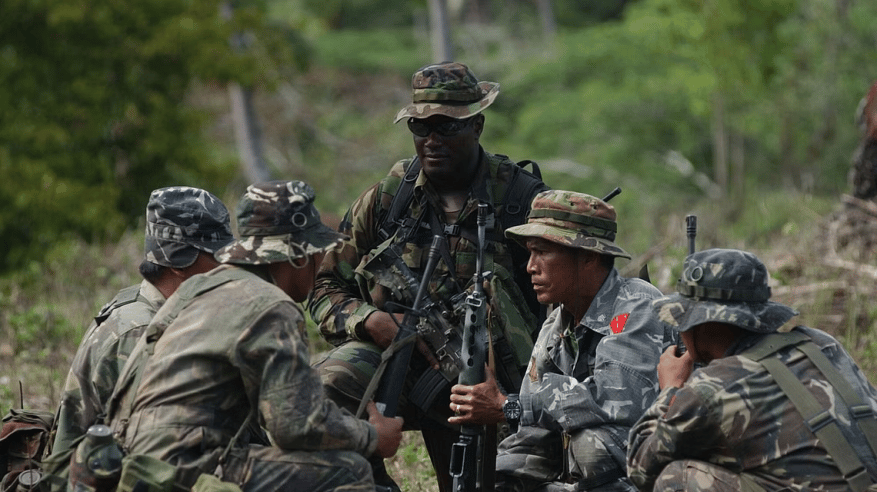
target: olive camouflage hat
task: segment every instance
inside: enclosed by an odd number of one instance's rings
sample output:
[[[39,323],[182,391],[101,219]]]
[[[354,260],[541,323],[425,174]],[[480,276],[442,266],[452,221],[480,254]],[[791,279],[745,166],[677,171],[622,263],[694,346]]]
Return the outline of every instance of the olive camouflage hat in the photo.
[[[267,264],[287,261],[331,250],[340,245],[346,236],[335,231],[322,223],[318,212],[314,205],[315,193],[312,187],[301,181],[270,181],[249,185],[237,206],[238,239],[216,253],[216,259],[223,263],[248,264]]]
[[[593,251],[603,254],[631,259],[631,256],[614,242],[617,232],[616,213],[614,207],[600,199],[586,194],[560,190],[549,190],[538,193],[533,200],[527,223],[509,228],[504,234],[524,245],[528,237],[539,237],[566,246]]]
[[[730,249],[710,249],[691,254],[686,258],[681,278],[677,284],[677,293],[654,300],[652,306],[661,321],[677,331],[683,332],[703,323],[714,322],[727,323],[752,332],[761,333],[771,333],[776,331],[787,321],[799,313],[793,309],[780,303],[770,301],[771,289],[768,284],[769,278],[765,265],[752,253]]]
[[[157,189],[151,193],[147,206],[145,240],[144,248],[146,261],[173,268],[184,268],[191,265],[196,260],[199,250],[212,254],[235,239],[231,231],[229,213],[224,204],[214,195],[202,189],[183,186],[176,186]]]
[[[494,82],[479,81],[471,70],[464,64],[455,62],[443,62],[443,63],[427,65],[417,70],[412,77],[413,96],[412,103],[399,111],[396,116],[394,124],[406,118],[427,118],[434,115],[443,115],[457,119],[463,119],[476,115],[492,104],[499,92],[499,84]]]

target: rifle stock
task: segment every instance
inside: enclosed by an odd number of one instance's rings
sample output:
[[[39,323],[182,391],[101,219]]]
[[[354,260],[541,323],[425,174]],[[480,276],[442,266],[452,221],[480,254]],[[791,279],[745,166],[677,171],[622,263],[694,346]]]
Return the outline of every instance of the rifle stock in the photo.
[[[463,336],[462,358],[464,367],[459,377],[459,384],[474,385],[485,381],[485,366],[488,361],[488,334],[486,322],[487,303],[483,289],[483,255],[485,243],[487,204],[479,204],[478,213],[478,252],[476,258],[476,270],[473,280],[473,289],[466,299],[466,309]],[[456,492],[492,491],[494,487],[493,474],[495,470],[495,443],[488,442],[490,434],[485,426],[477,425],[462,425],[459,441],[452,446],[450,472],[453,481],[452,490]]]

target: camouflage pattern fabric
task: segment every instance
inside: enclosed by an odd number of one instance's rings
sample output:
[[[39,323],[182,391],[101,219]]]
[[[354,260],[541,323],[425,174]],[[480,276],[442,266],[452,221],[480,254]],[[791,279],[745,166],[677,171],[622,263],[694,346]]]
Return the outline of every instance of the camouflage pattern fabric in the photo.
[[[56,419],[57,425],[51,456],[59,456],[68,452],[73,444],[86,433],[87,429],[98,421],[98,416],[105,414],[108,401],[113,392],[118,377],[137,341],[154,315],[165,301],[164,296],[151,284],[144,280],[139,286],[134,302],[127,303],[111,311],[108,317],[100,323],[94,322],[89,326],[77,351],[67,377]],[[102,314],[119,300],[118,294],[101,312]]]
[[[507,236],[523,244],[528,237],[539,237],[565,246],[592,251],[602,254],[630,259],[632,257],[614,242],[617,230],[616,214],[613,206],[595,197],[581,193],[559,190],[548,190],[540,193],[534,198],[527,223],[509,228],[506,232]]]
[[[696,370],[682,388],[666,387],[631,431],[628,459],[629,476],[641,490],[651,490],[657,481],[661,483],[661,490],[718,490],[713,480],[728,482],[722,473],[696,469],[682,476],[679,465],[669,466],[680,460],[697,460],[738,475],[739,479],[767,490],[849,490],[849,486],[820,441],[810,430],[797,410],[762,365],[739,354],[758,343],[764,335],[754,333],[741,339],[729,349],[728,355]],[[861,433],[851,428],[851,415],[836,392],[804,354],[792,348],[787,348],[774,354],[802,381],[836,421],[866,467],[873,481],[877,476],[877,463]],[[877,392],[838,341],[824,332],[806,327],[796,327],[810,337],[873,411],[877,411]]]
[[[131,417],[127,424],[112,417],[111,428],[124,431],[124,443],[129,453],[148,454],[178,466],[180,482],[191,486],[200,473],[213,473],[219,455],[248,417],[251,408],[258,408],[258,422],[269,435],[273,444],[281,451],[350,451],[348,456],[373,454],[377,444],[377,433],[371,425],[341,410],[324,396],[319,377],[310,366],[304,315],[298,306],[281,290],[256,274],[232,265],[223,265],[207,273],[194,276],[185,281],[158,312],[148,330],[163,331],[143,367],[139,386],[134,391]],[[271,455],[268,463],[247,463],[254,471],[245,473],[244,489],[266,490],[258,480],[276,483],[286,479],[276,476],[284,467],[269,462],[299,459],[294,456],[282,459],[280,451],[251,451],[248,462],[256,460],[263,452]],[[287,479],[292,483],[303,471],[287,466]],[[213,285],[223,277],[232,279],[211,289],[199,290],[200,283]],[[351,471],[368,469],[365,457],[358,457],[361,466],[349,466]],[[181,291],[198,293],[191,301],[181,299]],[[327,459],[318,453],[314,460]]]
[[[184,268],[190,265],[196,260],[199,250],[212,254],[233,239],[228,212],[225,206],[217,197],[202,189],[182,186],[176,186],[158,189],[152,192],[147,205],[145,240],[145,256],[148,261],[159,265],[175,268]]]
[[[753,254],[745,251],[726,249],[709,249],[694,253],[686,258],[681,278],[677,284],[677,292],[656,301],[653,306],[661,320],[676,331],[683,332],[703,323],[712,322],[727,323],[755,333],[773,333],[798,313],[792,308],[770,300],[771,290],[768,284],[769,275],[763,263]]]
[[[314,205],[315,193],[311,186],[301,181],[272,181],[249,185],[237,207],[237,219],[239,239],[216,252],[215,258],[222,263],[249,264],[270,264],[309,256],[336,248],[345,237],[323,224],[319,213]]]
[[[457,119],[464,119],[479,113],[492,104],[499,92],[499,84],[494,82],[479,81],[472,71],[464,64],[453,62],[427,65],[417,70],[412,77],[412,103],[399,111],[394,120],[394,124],[406,118],[415,118],[424,119],[434,115],[442,115]]]
[[[534,490],[546,482],[591,480],[615,471],[617,476],[624,476],[627,436],[629,429],[652,403],[659,391],[655,368],[664,349],[676,343],[676,335],[659,323],[651,308],[651,301],[660,296],[660,291],[643,280],[624,278],[613,268],[582,320],[577,323],[560,307],[556,308],[544,323],[535,346],[520,395],[523,412],[520,431],[504,441],[497,459],[497,480],[510,485],[507,490]],[[594,490],[629,490],[633,487],[621,477]],[[565,454],[557,443],[564,439],[570,443]],[[552,452],[534,456],[532,449]],[[545,467],[560,462],[564,467]]]
[[[381,216],[388,208],[411,159],[406,159],[395,164],[387,177],[364,192],[353,204],[341,223],[340,231],[350,237],[340,248],[327,254],[317,275],[316,286],[308,306],[312,317],[319,325],[324,338],[338,347],[319,367],[327,393],[342,405],[355,410],[371,377],[380,361],[381,350],[364,335],[363,321],[377,309],[390,310],[389,301],[411,306],[395,296],[392,287],[384,284],[367,270],[384,242],[378,234]],[[448,236],[449,249],[456,265],[453,274],[443,260],[438,264],[429,287],[431,298],[445,301],[455,294],[463,291],[475,272],[477,244],[461,236]],[[495,206],[506,195],[516,164],[504,156],[490,154],[482,150],[481,167],[474,188],[484,185]],[[447,423],[449,386],[436,398],[432,407],[425,413],[408,404],[407,389],[403,391],[398,413],[405,418],[407,428],[422,428],[434,426],[452,431]],[[405,245],[401,257],[414,272],[422,271],[426,263],[433,233],[427,228],[421,228],[422,232]],[[485,258],[485,269],[515,271],[511,249],[520,247],[512,241],[490,241]],[[505,335],[514,354],[530,354],[537,322],[531,326],[521,323],[504,325]],[[441,210],[436,194],[421,171],[415,182],[410,217],[421,217],[426,202],[434,210]],[[514,281],[492,283],[493,299],[525,299]],[[471,195],[458,216],[457,224],[475,230],[478,200]],[[496,314],[496,319],[536,319],[525,303],[511,304],[506,303],[498,311],[511,310],[521,314]],[[426,363],[422,355],[415,350],[408,375],[419,376]],[[526,362],[524,358],[516,370],[522,375]],[[439,473],[446,474],[449,467],[440,465]],[[495,214],[501,218],[503,212],[501,204]],[[507,294],[495,295],[504,288]],[[513,393],[517,388],[506,388]]]

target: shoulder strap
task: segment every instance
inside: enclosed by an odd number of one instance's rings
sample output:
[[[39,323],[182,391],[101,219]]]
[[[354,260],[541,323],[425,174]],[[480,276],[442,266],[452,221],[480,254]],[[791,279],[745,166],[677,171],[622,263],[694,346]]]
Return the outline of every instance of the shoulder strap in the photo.
[[[139,295],[140,287],[139,283],[121,290],[112,301],[103,307],[94,319],[97,325],[99,325],[108,319],[112,312],[122,306],[135,302]]]
[[[838,393],[863,433],[873,453],[877,456],[877,422],[871,409],[855,391],[806,334],[796,331],[785,334],[770,334],[755,346],[740,355],[760,363],[771,375],[807,423],[810,429],[821,441],[852,489],[857,492],[866,490],[873,484],[867,470],[846,437],[842,433],[836,419],[816,399],[792,371],[778,358],[773,355],[784,348],[792,346],[806,355]]]
[[[420,172],[421,164],[417,156],[411,162],[394,194],[389,207],[379,220],[378,234],[381,241],[384,241],[393,235],[399,227],[401,221],[413,198],[414,185]]]
[[[502,201],[503,209],[501,221],[503,230],[526,222],[526,213],[535,194],[548,188],[541,179],[541,172],[536,162],[529,160],[524,160],[517,163],[505,194]],[[533,170],[532,174],[524,168],[528,165],[532,165]]]
[[[205,293],[229,282],[242,279],[252,275],[242,268],[230,268],[210,274],[193,277],[182,283],[166,305],[168,310],[152,321],[135,347],[119,376],[107,405],[108,421],[119,420],[122,428],[113,428],[117,438],[123,443],[128,420],[131,414],[136,391],[142,377],[142,370],[148,359],[153,353],[155,345],[166,329],[179,314],[185,308],[197,297]]]

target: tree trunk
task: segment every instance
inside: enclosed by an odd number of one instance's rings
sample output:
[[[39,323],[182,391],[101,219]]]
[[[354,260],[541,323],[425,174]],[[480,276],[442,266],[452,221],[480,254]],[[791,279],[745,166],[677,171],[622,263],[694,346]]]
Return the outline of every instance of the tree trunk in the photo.
[[[252,93],[250,89],[242,87],[238,83],[231,82],[228,87],[231,108],[234,125],[235,140],[244,175],[250,184],[269,180],[271,176],[263,156],[261,134],[252,100]],[[234,6],[231,1],[224,1],[220,6],[223,16],[229,20],[233,14]],[[241,35],[237,33],[232,35],[231,43],[232,49],[239,50],[246,49]]]
[[[716,93],[713,98],[713,141],[714,179],[720,191],[723,195],[727,195],[728,187],[728,139],[727,132],[725,128],[725,116],[724,99],[721,93]]]
[[[249,183],[261,182],[270,180],[271,174],[263,157],[260,131],[252,101],[252,94],[251,90],[243,88],[239,84],[231,82],[228,87],[230,102],[234,124],[235,138],[243,172]]]
[[[429,0],[430,25],[432,46],[434,62],[452,61],[454,57],[451,42],[450,29],[448,17],[447,0]]]
[[[557,29],[556,24],[556,20],[553,11],[552,0],[536,0],[537,8],[539,15],[543,32],[543,36],[547,44],[551,45],[555,37]]]

